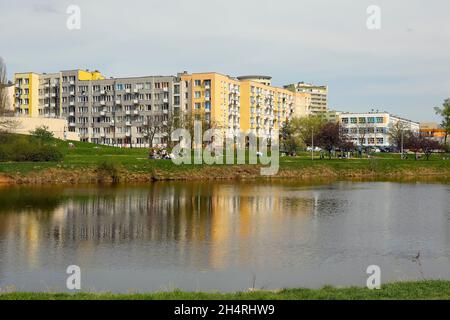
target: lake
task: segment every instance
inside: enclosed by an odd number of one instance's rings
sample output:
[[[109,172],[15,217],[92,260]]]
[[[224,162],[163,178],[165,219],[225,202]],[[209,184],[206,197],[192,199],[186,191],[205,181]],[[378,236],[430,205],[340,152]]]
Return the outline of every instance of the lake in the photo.
[[[427,278],[450,279],[450,182],[330,182],[306,183],[285,180],[281,181],[215,182],[160,182],[149,185],[118,186],[38,187],[0,187],[0,288],[21,291],[66,291],[66,267],[77,264],[81,269],[82,289],[86,291],[139,292],[180,289],[195,291],[236,291],[250,288],[319,287],[329,284],[338,286],[347,285],[365,286],[367,266],[380,265],[382,282]]]

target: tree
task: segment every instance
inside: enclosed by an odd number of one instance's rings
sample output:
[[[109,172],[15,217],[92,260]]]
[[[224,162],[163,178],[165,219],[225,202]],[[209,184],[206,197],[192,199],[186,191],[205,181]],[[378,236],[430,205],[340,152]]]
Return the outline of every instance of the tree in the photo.
[[[156,134],[162,132],[162,118],[161,120],[162,115],[158,115],[152,114],[154,115],[147,116],[142,127],[142,133],[144,134],[146,143],[148,143],[151,148],[153,148],[153,141],[155,137]]]
[[[331,155],[332,151],[338,148],[349,151],[352,147],[354,147],[353,143],[349,141],[348,137],[344,134],[341,125],[338,123],[332,122],[328,122],[323,125],[320,130],[317,137],[317,144],[323,149],[327,151],[329,155],[329,159],[331,159]]]
[[[441,116],[442,120],[441,124],[443,128],[445,131],[444,144],[447,145],[447,137],[450,133],[450,99],[446,99],[443,104],[442,107],[438,107],[434,108],[437,115]]]
[[[319,133],[323,127],[326,123],[326,120],[319,116],[312,115],[307,117],[299,118],[293,118],[293,124],[298,132],[299,136],[305,145],[309,146],[313,145],[312,144],[313,137],[316,142]]]
[[[399,149],[401,149],[402,145],[402,140],[403,142],[403,146],[406,147],[407,142],[412,135],[412,134],[411,130],[407,127],[405,123],[399,121],[389,128],[389,136],[392,144],[398,148]]]
[[[50,129],[46,126],[43,126],[39,127],[34,130],[30,131],[30,134],[35,137],[39,139],[42,142],[47,142],[51,141],[54,137],[54,135],[51,131],[47,130]]]
[[[305,146],[304,142],[300,135],[299,127],[299,122],[297,118],[294,118],[284,123],[283,124],[280,131],[280,139],[282,151],[288,154],[292,154],[300,148]]]
[[[0,56],[0,117],[4,117],[0,119],[0,132],[8,132],[12,130],[18,126],[18,122],[11,118],[5,118],[5,117],[9,115],[9,111],[7,107],[9,96],[8,98],[8,93],[7,89],[8,85],[7,80],[7,71],[6,66],[2,58]]]
[[[435,140],[428,137],[420,136],[420,140],[419,141],[421,149],[424,153],[427,161],[429,158],[434,151],[437,150],[441,149],[442,147],[439,142]]]

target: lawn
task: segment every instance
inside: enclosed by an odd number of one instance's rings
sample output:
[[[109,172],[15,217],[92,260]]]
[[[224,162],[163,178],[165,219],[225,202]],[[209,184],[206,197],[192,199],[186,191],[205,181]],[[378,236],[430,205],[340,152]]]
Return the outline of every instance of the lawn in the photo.
[[[169,174],[173,177],[180,173],[188,173],[197,172],[211,167],[206,165],[176,165],[169,160],[148,160],[148,149],[142,148],[120,148],[98,145],[82,142],[73,142],[74,147],[70,148],[68,142],[57,140],[52,141],[64,155],[64,159],[59,162],[0,162],[0,173],[12,175],[18,174],[25,175],[31,172],[35,173],[53,168],[73,171],[91,169],[95,169],[107,162],[117,167],[120,171],[141,174],[148,174],[155,171],[165,174]],[[431,156],[430,160],[421,159],[416,161],[412,155],[408,160],[401,160],[399,154],[372,154],[371,158],[341,159],[319,159],[319,155],[315,153],[315,160],[311,161],[311,153],[304,152],[295,157],[280,157],[280,171],[304,171],[315,172],[319,175],[325,169],[338,175],[342,173],[347,174],[355,171],[376,173],[381,175],[401,172],[403,170],[413,173],[425,172],[446,175],[450,175],[450,160],[443,160],[450,155],[437,154]],[[230,166],[222,165],[213,165],[220,170]],[[229,174],[229,170],[223,170],[223,174]]]
[[[328,286],[321,289],[287,289],[276,291],[261,291],[232,293],[198,292],[186,292],[180,291],[130,294],[94,293],[78,293],[74,294],[60,293],[6,293],[0,294],[0,300],[381,300],[395,299],[404,300],[450,300],[450,281],[444,281],[434,280],[432,281],[408,282],[400,282],[383,285],[380,290],[370,290],[366,288],[355,287],[343,288],[336,288]]]

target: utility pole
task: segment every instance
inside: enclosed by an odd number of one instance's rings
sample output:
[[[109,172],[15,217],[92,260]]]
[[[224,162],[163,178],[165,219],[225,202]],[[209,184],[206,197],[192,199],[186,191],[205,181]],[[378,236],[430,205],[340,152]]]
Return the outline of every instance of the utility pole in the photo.
[[[314,127],[312,127],[312,132],[311,139],[312,143],[311,152],[312,162],[314,159]]]
[[[401,158],[403,161],[404,157],[404,132],[402,127],[401,132]]]

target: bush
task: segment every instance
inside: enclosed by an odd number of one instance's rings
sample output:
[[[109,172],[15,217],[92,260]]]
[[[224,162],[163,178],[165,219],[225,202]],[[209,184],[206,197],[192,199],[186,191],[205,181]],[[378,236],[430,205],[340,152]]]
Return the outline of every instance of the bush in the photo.
[[[16,137],[12,138],[10,137],[0,143],[0,161],[34,162],[40,162],[59,161],[63,159],[63,154],[57,147],[47,144],[36,143],[28,137]]]

